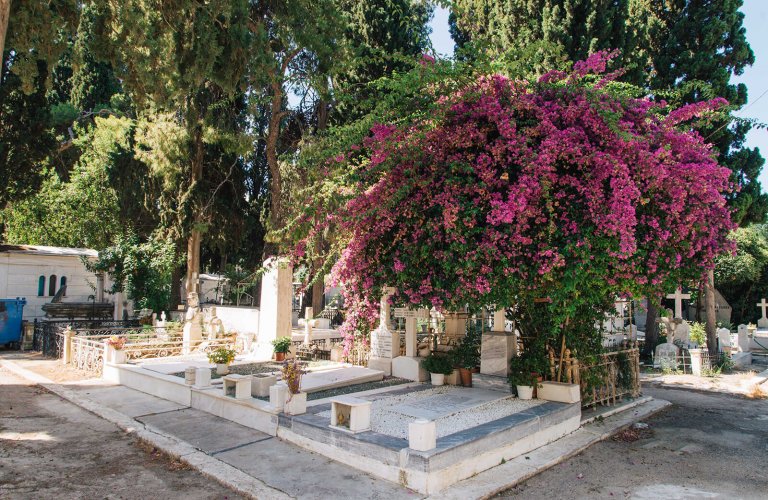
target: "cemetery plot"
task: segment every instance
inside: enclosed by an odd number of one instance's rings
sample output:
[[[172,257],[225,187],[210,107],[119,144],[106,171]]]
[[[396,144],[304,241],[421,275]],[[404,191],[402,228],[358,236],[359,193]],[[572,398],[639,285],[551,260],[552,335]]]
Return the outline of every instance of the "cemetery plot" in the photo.
[[[435,420],[438,438],[453,434],[492,421],[539,406],[546,402],[537,400],[524,401],[498,391],[489,391],[448,386],[427,389],[415,389],[407,393],[374,395],[360,398],[372,401],[371,412],[371,430],[376,433],[408,439],[408,424],[418,419]],[[332,411],[326,410],[316,415],[330,420]]]

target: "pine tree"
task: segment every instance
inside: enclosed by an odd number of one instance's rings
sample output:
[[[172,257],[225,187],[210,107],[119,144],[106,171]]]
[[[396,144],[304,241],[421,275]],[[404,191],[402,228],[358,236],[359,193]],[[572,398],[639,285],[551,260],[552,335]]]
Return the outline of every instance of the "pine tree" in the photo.
[[[72,104],[79,110],[87,111],[110,106],[110,98],[121,90],[119,83],[110,64],[96,59],[91,48],[95,42],[95,36],[94,32],[97,16],[97,6],[86,2],[82,9],[73,50],[74,59],[70,98]]]

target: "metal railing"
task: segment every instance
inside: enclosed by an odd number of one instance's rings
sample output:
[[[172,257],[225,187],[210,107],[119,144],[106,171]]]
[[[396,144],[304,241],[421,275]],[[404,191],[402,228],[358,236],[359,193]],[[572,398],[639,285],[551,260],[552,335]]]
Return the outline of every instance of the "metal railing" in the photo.
[[[82,331],[81,335],[86,335],[85,330],[97,329],[101,330],[137,327],[139,322],[135,320],[47,320],[40,321],[35,320],[34,323],[33,346],[33,350],[41,352],[43,355],[51,357],[59,357],[61,349],[61,334],[69,325],[75,332]]]

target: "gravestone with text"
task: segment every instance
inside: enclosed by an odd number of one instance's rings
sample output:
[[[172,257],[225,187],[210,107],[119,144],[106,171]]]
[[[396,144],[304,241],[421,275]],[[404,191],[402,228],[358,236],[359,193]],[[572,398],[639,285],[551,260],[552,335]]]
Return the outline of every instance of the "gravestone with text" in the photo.
[[[664,370],[676,371],[678,367],[678,359],[679,350],[677,346],[668,342],[666,343],[660,344],[655,348],[654,363],[654,367]]]
[[[390,321],[390,310],[389,297],[395,292],[395,288],[386,287],[381,300],[380,322],[378,327],[371,332],[370,341],[371,352],[368,364],[369,368],[382,371],[389,377],[392,373],[392,359],[394,358],[393,339],[393,334],[389,327]],[[399,339],[398,341],[398,350],[399,348]]]
[[[516,354],[517,346],[516,337],[514,331],[510,332],[506,331],[506,309],[499,309],[494,314],[494,322],[493,331],[483,333],[481,340],[481,358],[480,373],[487,375],[506,377],[509,373],[509,367],[511,358]]]

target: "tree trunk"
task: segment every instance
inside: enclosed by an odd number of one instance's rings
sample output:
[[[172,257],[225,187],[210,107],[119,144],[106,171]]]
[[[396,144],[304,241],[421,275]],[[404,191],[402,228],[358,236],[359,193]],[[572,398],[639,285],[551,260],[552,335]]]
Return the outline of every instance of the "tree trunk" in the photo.
[[[10,15],[10,10],[11,0],[0,0],[0,59],[3,59],[2,55],[3,55],[5,48],[4,46],[6,38]]]
[[[280,82],[273,81],[272,86],[271,112],[266,140],[266,154],[270,175],[270,198],[269,231],[274,231],[281,227],[282,217],[282,182],[278,159],[277,147],[281,127],[283,96],[283,90]],[[266,238],[264,246],[263,255],[265,259],[278,253],[279,248],[276,242],[270,238]]]
[[[658,322],[659,310],[654,301],[650,296],[648,299],[648,306],[646,322],[646,329],[644,350],[646,356],[651,356],[654,352],[654,350],[658,342],[659,334]]]
[[[324,280],[322,279],[312,284],[312,295],[311,299],[312,303],[313,313],[315,317],[319,316],[323,309],[324,289]]]
[[[199,292],[200,253],[202,236],[200,226],[203,222],[200,208],[193,204],[193,208],[196,213],[188,239],[187,244],[187,271],[185,283],[187,296],[192,292]],[[204,158],[204,147],[201,127],[197,126],[194,131],[194,154],[192,159],[191,172],[191,186],[190,188],[193,192],[193,196],[196,196],[197,185],[202,178]]]
[[[709,352],[712,356],[717,354],[717,331],[715,304],[714,271],[710,269],[707,274],[705,289],[706,332],[707,343]]]

